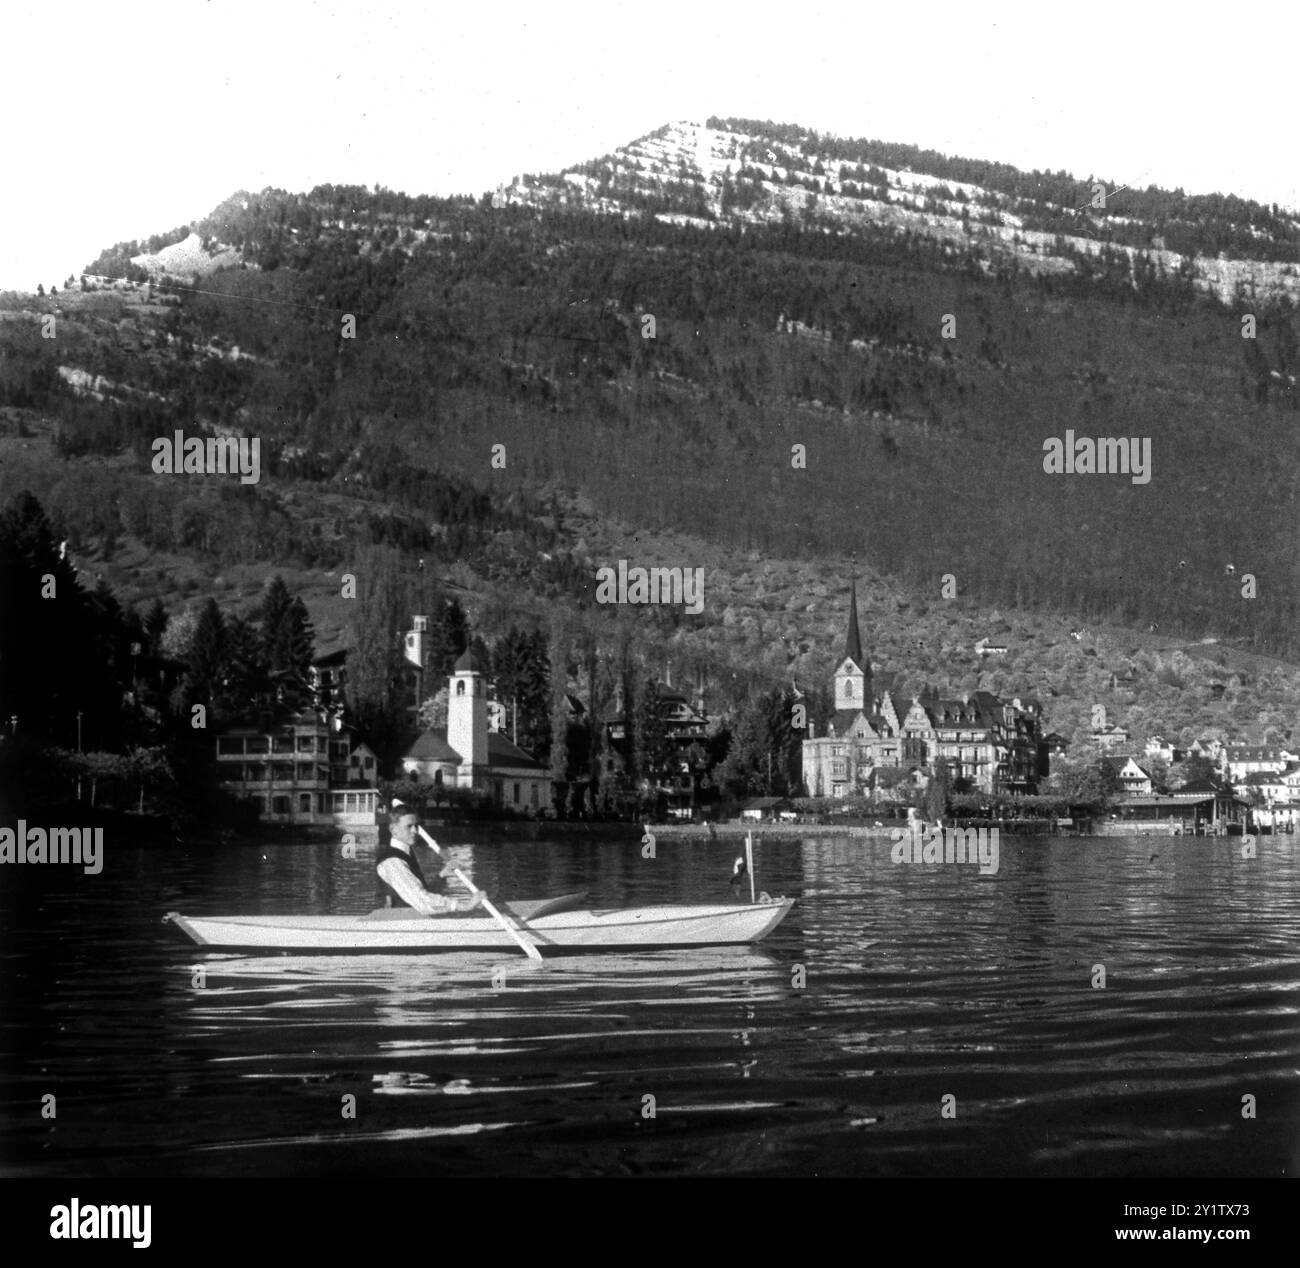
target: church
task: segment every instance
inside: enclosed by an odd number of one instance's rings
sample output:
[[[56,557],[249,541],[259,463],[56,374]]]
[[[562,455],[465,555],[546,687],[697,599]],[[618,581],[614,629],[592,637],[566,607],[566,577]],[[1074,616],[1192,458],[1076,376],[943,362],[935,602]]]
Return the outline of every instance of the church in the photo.
[[[1038,778],[1047,771],[1041,731],[1041,706],[1035,700],[1004,700],[983,690],[946,700],[926,690],[903,706],[889,689],[876,691],[869,658],[863,652],[859,630],[855,579],[851,585],[846,647],[833,677],[834,709],[825,737],[811,734],[802,744],[802,774],[807,795],[821,797],[870,797],[876,785],[875,773],[883,769],[911,771],[919,783],[928,779],[936,759],[943,757],[956,790],[1007,793],[1036,791]]]
[[[445,734],[437,727],[429,727],[403,756],[402,772],[417,782],[431,784],[437,790],[457,788],[488,794],[494,806],[536,816],[552,812],[552,777],[547,768],[489,724],[488,684],[472,651],[467,649],[456,662],[449,681],[448,714]],[[424,663],[420,641],[423,629],[418,617],[415,629],[407,637],[407,655],[417,664]]]

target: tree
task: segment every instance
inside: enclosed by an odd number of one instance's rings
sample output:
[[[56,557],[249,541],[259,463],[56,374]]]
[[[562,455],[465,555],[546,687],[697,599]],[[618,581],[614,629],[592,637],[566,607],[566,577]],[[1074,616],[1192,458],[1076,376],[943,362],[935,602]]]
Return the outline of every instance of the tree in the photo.
[[[631,721],[631,739],[632,767],[638,780],[653,786],[670,773],[668,768],[670,753],[663,716],[660,683],[648,677],[642,686]]]
[[[925,788],[923,806],[927,819],[937,821],[947,814],[952,782],[950,771],[946,759],[938,756],[934,762],[931,776]]]
[[[551,734],[550,665],[545,636],[540,630],[526,632],[512,626],[491,651],[489,659],[499,699],[507,710],[507,727],[518,743],[540,761],[547,762],[550,754]]]
[[[226,665],[226,633],[223,619],[215,599],[209,598],[200,611],[193,637],[186,659],[186,676],[191,700],[203,702],[211,706],[222,688]]]
[[[174,614],[168,619],[166,628],[161,641],[161,651],[163,656],[171,660],[186,661],[194,639],[199,617],[198,610],[191,608]]]
[[[398,558],[391,552],[373,552],[357,570],[361,581],[352,628],[355,653],[350,659],[349,697],[356,723],[378,755],[382,776],[393,770],[409,728],[404,685],[406,663],[401,648],[401,633],[406,617],[405,591]]]
[[[1200,754],[1193,754],[1171,768],[1170,778],[1175,787],[1206,780],[1212,780],[1218,778],[1218,769],[1210,759]]]
[[[761,794],[767,790],[767,770],[770,736],[764,710],[751,702],[742,711],[735,727],[731,733],[726,755],[717,769],[716,780],[735,797],[746,797]]]
[[[158,656],[161,652],[161,643],[168,621],[166,610],[160,598],[155,598],[144,619],[144,629],[147,651],[150,656]]]
[[[557,811],[562,818],[570,776],[569,727],[569,706],[567,697],[570,632],[561,616],[552,622],[548,655],[551,668],[550,716],[551,724],[550,753],[551,771]]]
[[[275,707],[275,691],[267,673],[267,666],[260,632],[250,620],[236,617],[227,622],[225,632],[225,661],[221,695],[223,708],[232,718],[254,723],[263,712]]]
[[[428,698],[420,705],[417,715],[420,727],[425,730],[433,728],[445,736],[448,716],[449,689],[445,682],[434,695]]]

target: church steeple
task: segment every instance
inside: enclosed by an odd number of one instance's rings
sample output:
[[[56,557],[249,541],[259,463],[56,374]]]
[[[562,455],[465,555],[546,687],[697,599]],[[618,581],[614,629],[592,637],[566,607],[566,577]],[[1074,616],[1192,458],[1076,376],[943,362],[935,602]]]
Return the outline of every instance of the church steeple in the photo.
[[[850,659],[860,668],[865,669],[862,652],[858,621],[856,593],[856,577],[851,579],[851,591],[848,629],[844,657]]]
[[[872,702],[870,663],[866,660],[862,649],[857,615],[856,580],[855,575],[851,581],[848,629],[844,655],[834,677],[834,698],[837,711],[848,709],[857,710],[870,709]]]

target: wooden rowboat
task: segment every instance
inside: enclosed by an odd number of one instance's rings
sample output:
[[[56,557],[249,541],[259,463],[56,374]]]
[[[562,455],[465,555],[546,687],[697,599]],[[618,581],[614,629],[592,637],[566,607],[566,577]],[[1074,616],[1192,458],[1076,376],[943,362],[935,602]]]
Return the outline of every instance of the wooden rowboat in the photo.
[[[195,942],[212,950],[282,949],[287,951],[417,953],[447,951],[518,951],[518,946],[498,921],[479,911],[424,918],[404,908],[357,915],[323,916],[231,916],[187,917],[173,911],[166,916]],[[587,897],[581,894],[546,900],[518,901],[500,907],[543,952],[558,953],[746,944],[759,941],[781,922],[794,904],[792,899],[775,899],[752,904],[657,905],[604,911],[577,907]]]

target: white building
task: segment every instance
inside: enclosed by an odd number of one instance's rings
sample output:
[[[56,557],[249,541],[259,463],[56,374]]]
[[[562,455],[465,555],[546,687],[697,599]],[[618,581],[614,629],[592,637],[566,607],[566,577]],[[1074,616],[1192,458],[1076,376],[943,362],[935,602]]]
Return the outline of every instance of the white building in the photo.
[[[552,809],[552,776],[535,758],[488,725],[487,683],[472,652],[468,648],[456,663],[449,681],[448,716],[445,736],[431,726],[415,742],[403,758],[403,771],[417,783],[428,783],[436,789],[457,788],[488,794],[496,806],[536,815]]]

